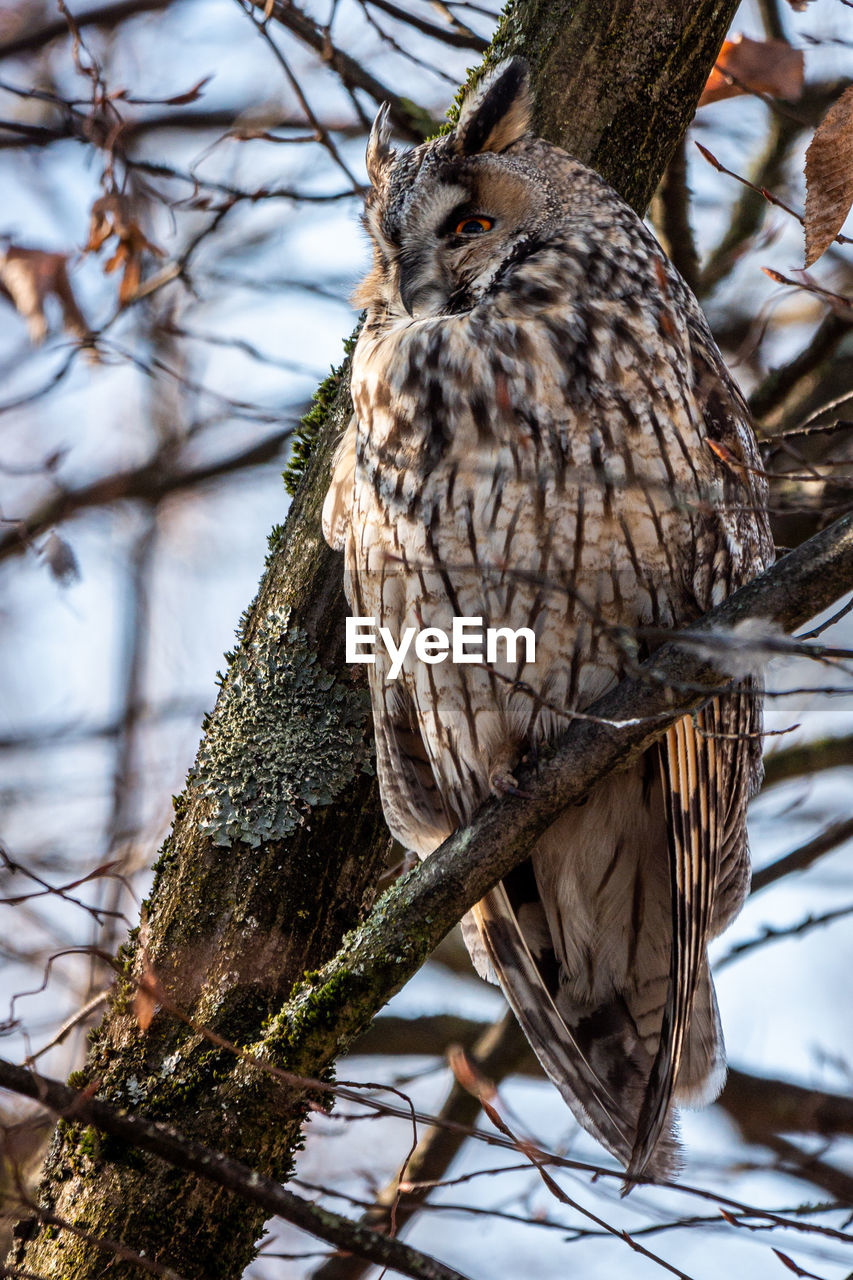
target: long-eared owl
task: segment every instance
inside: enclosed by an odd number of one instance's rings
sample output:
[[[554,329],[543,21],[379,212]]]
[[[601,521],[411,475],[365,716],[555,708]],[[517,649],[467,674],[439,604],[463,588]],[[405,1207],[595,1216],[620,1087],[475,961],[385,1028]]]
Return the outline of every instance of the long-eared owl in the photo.
[[[339,447],[323,515],[326,538],[345,553],[346,591],[353,613],[386,628],[397,646],[408,629],[452,632],[453,618],[477,618],[500,639],[486,661],[424,660],[411,644],[394,679],[386,647],[378,644],[369,672],[380,788],[388,826],[402,844],[427,856],[493,792],[513,791],[515,766],[555,738],[670,629],[689,623],[765,567],[772,557],[764,486],[747,408],[722,361],[697,302],[642,221],[596,173],[531,132],[526,66],[511,59],[469,92],[454,130],[399,156],[391,147],[385,110],[374,123],[366,157],[371,186],[364,215],[375,262],[355,298],[367,311],[351,364],[354,417]],[[637,1176],[666,1177],[678,1166],[674,1105],[713,1099],[725,1075],[724,1049],[706,945],[738,912],[750,879],[745,810],[760,771],[761,700],[750,679],[677,725],[631,769],[613,776],[557,816],[526,862],[488,894],[462,922],[477,970],[499,981],[540,1060],[582,1125]],[[501,631],[532,631],[535,657]]]

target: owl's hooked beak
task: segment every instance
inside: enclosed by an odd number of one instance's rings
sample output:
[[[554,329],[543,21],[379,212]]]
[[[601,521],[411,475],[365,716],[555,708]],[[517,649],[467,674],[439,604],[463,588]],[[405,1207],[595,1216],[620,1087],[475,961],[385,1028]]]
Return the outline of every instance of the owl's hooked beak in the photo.
[[[422,265],[419,255],[409,255],[401,254],[398,261],[399,275],[399,294],[403,305],[410,316],[414,317],[414,310],[418,297],[424,290],[421,279]]]
[[[402,303],[410,317],[414,318],[414,309],[416,295],[416,291],[411,284],[408,287],[401,284],[400,295]]]

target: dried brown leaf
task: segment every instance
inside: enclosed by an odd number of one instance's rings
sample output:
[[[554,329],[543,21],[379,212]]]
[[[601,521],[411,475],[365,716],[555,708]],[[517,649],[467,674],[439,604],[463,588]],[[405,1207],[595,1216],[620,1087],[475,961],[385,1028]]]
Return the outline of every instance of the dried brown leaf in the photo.
[[[133,1002],[133,1008],[139,1027],[143,1032],[147,1030],[151,1023],[163,993],[152,962],[149,950],[150,928],[145,907],[143,906],[137,942],[142,958],[143,971],[138,983]]]
[[[158,1003],[153,993],[148,986],[140,985],[137,989],[133,1002],[134,1013],[140,1030],[147,1031],[153,1019]]]
[[[806,1271],[787,1255],[778,1249],[773,1248],[773,1252],[785,1266],[797,1276],[809,1280],[821,1280],[821,1278],[816,1276],[815,1273]]]
[[[89,236],[85,249],[88,253],[98,251],[110,238],[116,237],[117,245],[104,265],[104,271],[107,275],[123,265],[123,275],[119,290],[119,303],[125,305],[132,300],[140,284],[143,252],[148,252],[164,258],[164,251],[150,241],[143,232],[136,217],[130,199],[121,193],[112,192],[95,200],[91,210]]]
[[[491,1104],[487,1099],[482,1099],[482,1106],[483,1112],[496,1128],[507,1135],[508,1131],[496,1109]]]
[[[799,1267],[785,1254],[779,1250],[774,1248],[773,1251],[779,1259],[787,1268],[795,1273],[795,1274],[799,1272]]]
[[[119,288],[119,301],[121,305],[127,305],[135,295],[141,280],[141,256],[137,254],[128,254],[121,282]]]
[[[0,289],[10,300],[27,323],[31,342],[39,345],[46,336],[48,327],[43,304],[49,296],[54,296],[60,304],[65,330],[82,341],[89,336],[89,327],[80,310],[72,290],[67,271],[67,258],[65,254],[11,245],[0,256]]]
[[[823,254],[839,233],[853,203],[853,86],[850,86],[828,111],[818,127],[806,154],[805,170],[807,189],[805,207],[806,267],[810,266]]]
[[[53,578],[62,585],[66,586],[80,578],[79,566],[73,550],[69,543],[54,531],[50,533],[42,549],[42,554]]]
[[[203,78],[189,90],[183,93],[175,95],[164,100],[164,105],[185,105],[193,102],[199,99],[205,86],[210,82],[212,76],[208,75]]]
[[[798,99],[802,92],[804,77],[804,56],[802,51],[794,49],[785,40],[754,40],[739,34],[725,41],[698,104],[700,106],[746,93],[759,93],[790,100]]]

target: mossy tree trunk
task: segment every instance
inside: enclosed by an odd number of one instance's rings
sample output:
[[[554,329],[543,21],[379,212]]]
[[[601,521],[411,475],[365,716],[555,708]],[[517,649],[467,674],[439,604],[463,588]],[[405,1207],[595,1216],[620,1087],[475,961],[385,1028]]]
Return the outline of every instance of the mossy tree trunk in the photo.
[[[264,1087],[187,1024],[162,1009],[143,1031],[132,1007],[134,981],[151,965],[171,1001],[195,1020],[241,1046],[253,1043],[305,973],[325,963],[369,906],[389,846],[370,766],[368,703],[364,680],[344,666],[341,559],[323,543],[318,522],[334,443],[350,413],[345,369],[322,388],[302,452],[310,454],[284,529],[276,532],[258,595],[242,622],[234,654],[160,859],[141,927],[121,953],[127,978],[93,1040],[86,1067],[74,1083],[99,1081],[98,1096],[164,1121],[276,1178],[287,1178],[307,1107],[304,1092]],[[639,209],[644,208],[689,120],[735,9],[737,0],[617,0],[518,0],[507,9],[487,61],[520,51],[533,67],[538,130],[596,168]],[[118,1240],[186,1277],[237,1278],[250,1260],[263,1223],[257,1212],[229,1194],[66,1121],[55,1134],[39,1191],[48,1212],[96,1236]],[[107,1254],[80,1236],[33,1221],[22,1229],[15,1263],[38,1276],[83,1280],[104,1275]],[[137,1276],[137,1265],[115,1259],[108,1265],[111,1277]]]

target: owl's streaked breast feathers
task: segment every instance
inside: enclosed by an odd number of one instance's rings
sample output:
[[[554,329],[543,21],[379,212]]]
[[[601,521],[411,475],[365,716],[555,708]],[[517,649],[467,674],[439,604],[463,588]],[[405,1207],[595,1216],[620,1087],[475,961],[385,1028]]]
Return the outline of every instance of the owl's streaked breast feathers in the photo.
[[[530,627],[536,634],[535,664],[501,649],[492,664],[423,663],[411,651],[393,682],[382,649],[369,669],[380,786],[388,825],[401,842],[426,856],[494,790],[512,787],[512,768],[622,677],[627,660],[653,647],[643,636],[688,623],[762,569],[772,557],[763,481],[747,409],[726,370],[696,301],[640,219],[595,173],[531,133],[525,66],[513,59],[468,95],[455,130],[398,157],[390,147],[386,115],[380,112],[369,142],[365,223],[374,246],[374,266],[356,295],[367,311],[352,361],[354,416],[338,451],[324,511],[325,536],[346,555],[346,589],[354,614],[373,617],[398,639],[406,627],[451,629],[454,616],[482,617],[486,626]],[[705,948],[739,910],[749,880],[745,806],[760,770],[760,704],[752,681],[680,723],[632,770],[605,780],[585,802],[559,814],[527,862],[484,899],[463,924],[475,965],[499,980],[541,1061],[583,1125],[636,1174],[665,1177],[677,1164],[672,1101],[705,1101],[719,1090],[724,1074],[722,1038]]]

